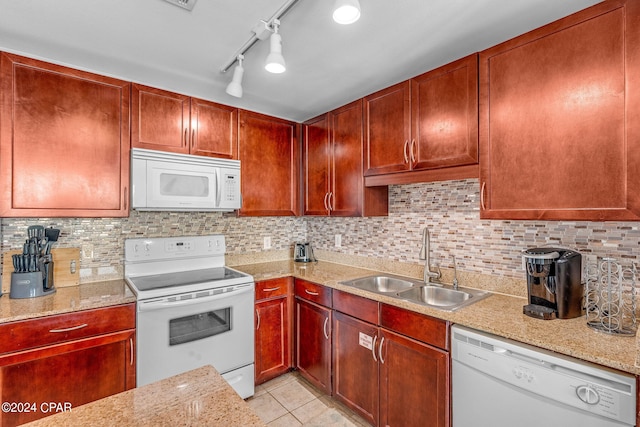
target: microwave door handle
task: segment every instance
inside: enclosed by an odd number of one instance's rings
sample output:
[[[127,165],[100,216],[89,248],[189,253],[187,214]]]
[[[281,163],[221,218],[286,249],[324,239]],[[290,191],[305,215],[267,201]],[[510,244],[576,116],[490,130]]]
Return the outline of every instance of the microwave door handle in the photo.
[[[222,191],[222,182],[220,178],[220,169],[216,168],[215,178],[216,180],[216,207],[220,206],[221,195]]]
[[[138,302],[138,311],[152,311],[175,307],[181,307],[193,305],[228,298],[232,296],[235,296],[250,292],[254,292],[254,286],[246,286],[230,292],[226,292],[206,297],[194,298],[186,300],[174,301],[170,302],[164,301],[153,301],[149,302],[141,301]]]

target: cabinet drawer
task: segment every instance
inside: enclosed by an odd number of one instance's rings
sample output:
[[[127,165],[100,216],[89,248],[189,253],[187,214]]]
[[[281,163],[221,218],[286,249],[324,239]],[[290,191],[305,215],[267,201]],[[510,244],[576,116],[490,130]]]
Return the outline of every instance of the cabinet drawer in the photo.
[[[379,303],[375,301],[345,292],[334,290],[333,295],[333,308],[336,310],[376,325],[378,324],[378,315]]]
[[[290,277],[278,278],[255,282],[255,299],[256,301],[273,298],[273,297],[286,296],[289,294],[290,285],[292,280]]]
[[[380,322],[381,326],[409,337],[434,346],[444,349],[449,349],[448,328],[448,322],[393,306],[381,304],[380,317]]]
[[[300,279],[295,279],[295,296],[308,300],[327,307],[332,307],[332,289],[315,283]]]
[[[0,334],[3,338],[0,343],[0,354],[7,353],[99,335],[130,329],[135,329],[136,324],[135,317],[135,303],[49,316],[21,321],[12,322],[0,325]]]

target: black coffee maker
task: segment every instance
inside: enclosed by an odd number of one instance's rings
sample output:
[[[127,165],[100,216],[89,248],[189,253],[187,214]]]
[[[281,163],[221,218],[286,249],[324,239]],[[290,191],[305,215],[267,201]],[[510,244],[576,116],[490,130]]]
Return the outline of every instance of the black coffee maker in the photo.
[[[523,252],[523,263],[527,274],[528,304],[523,307],[523,313],[529,316],[541,319],[566,319],[579,317],[585,314],[583,301],[584,297],[584,285],[581,281],[582,261],[581,255],[577,252],[566,249],[545,247],[529,249]]]

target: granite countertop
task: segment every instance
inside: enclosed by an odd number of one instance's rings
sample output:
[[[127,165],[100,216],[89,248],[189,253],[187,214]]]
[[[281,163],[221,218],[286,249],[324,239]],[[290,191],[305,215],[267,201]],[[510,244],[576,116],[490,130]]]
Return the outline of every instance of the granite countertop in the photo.
[[[40,297],[23,299],[11,299],[8,294],[3,294],[0,300],[0,323],[22,320],[77,311],[104,307],[135,302],[135,296],[123,280],[107,281],[90,283],[77,286],[56,288],[55,294]]]
[[[68,412],[63,412],[26,424],[31,427],[68,426],[234,426],[266,426],[247,404],[212,366],[205,366],[197,369],[95,401],[72,409]]]
[[[238,265],[232,267],[252,275],[256,281],[280,277],[292,276],[325,285],[329,287],[407,309],[457,324],[493,334],[633,374],[640,375],[640,364],[636,364],[638,349],[635,337],[627,337],[615,336],[595,331],[587,326],[585,317],[571,319],[541,320],[528,317],[522,313],[522,308],[527,302],[526,298],[496,293],[487,298],[453,312],[448,312],[343,285],[338,283],[345,280],[377,274],[386,274],[383,272],[323,261],[305,264],[288,261],[277,261],[254,264]],[[463,282],[464,287],[483,289],[483,284]]]

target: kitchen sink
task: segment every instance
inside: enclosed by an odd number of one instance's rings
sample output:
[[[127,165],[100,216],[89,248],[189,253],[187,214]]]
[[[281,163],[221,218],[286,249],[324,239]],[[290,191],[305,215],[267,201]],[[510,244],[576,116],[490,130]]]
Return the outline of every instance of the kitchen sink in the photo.
[[[471,304],[489,296],[490,292],[460,287],[456,289],[449,285],[431,284],[425,285],[423,281],[409,279],[391,275],[377,275],[341,282],[341,284],[384,295],[447,311],[452,311]]]
[[[388,275],[379,275],[377,276],[371,276],[352,280],[344,282],[342,284],[373,292],[384,294],[394,294],[400,291],[404,291],[410,289],[415,286],[418,286],[420,282],[415,282],[394,276]]]
[[[396,295],[401,299],[429,306],[433,306],[447,310],[453,310],[470,304],[488,296],[489,292],[463,288],[455,289],[451,287],[432,285],[418,286],[408,290],[400,292]]]

